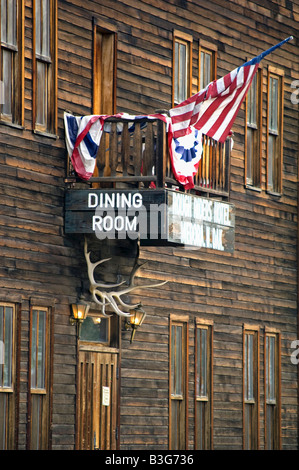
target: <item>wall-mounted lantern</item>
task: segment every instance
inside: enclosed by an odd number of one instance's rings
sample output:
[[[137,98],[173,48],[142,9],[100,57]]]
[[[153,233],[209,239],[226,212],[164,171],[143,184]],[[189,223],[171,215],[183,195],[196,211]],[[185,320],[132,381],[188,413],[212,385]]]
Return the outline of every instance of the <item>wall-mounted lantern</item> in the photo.
[[[78,333],[79,331],[79,327],[86,317],[89,310],[90,306],[88,303],[81,299],[78,299],[80,300],[76,303],[71,304],[71,315],[70,322],[73,326],[75,324],[77,327]]]
[[[131,316],[130,316],[129,320],[126,321],[125,325],[125,329],[127,330],[131,328],[132,332],[130,342],[131,344],[133,340],[135,335],[136,330],[140,327],[144,320],[146,315],[146,313],[141,306],[142,305],[138,305],[137,307],[129,311]]]

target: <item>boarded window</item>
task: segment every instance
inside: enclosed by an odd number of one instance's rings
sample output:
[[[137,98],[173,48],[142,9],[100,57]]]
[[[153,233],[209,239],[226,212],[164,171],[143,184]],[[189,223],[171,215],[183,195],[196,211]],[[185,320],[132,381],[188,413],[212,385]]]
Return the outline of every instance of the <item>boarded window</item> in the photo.
[[[116,109],[116,101],[115,97],[116,91],[116,45],[117,39],[116,32],[105,29],[96,24],[94,26],[94,33],[93,64],[93,114],[114,114]]]
[[[108,29],[112,25],[99,25],[96,19],[94,19],[93,36],[93,114],[106,114],[111,115],[115,114],[116,108],[116,60],[117,38],[116,31]],[[102,145],[105,149],[109,148],[109,136],[105,132],[101,139]],[[109,152],[105,152],[105,167],[110,167]],[[95,177],[99,176],[98,168],[96,165],[93,176]]]

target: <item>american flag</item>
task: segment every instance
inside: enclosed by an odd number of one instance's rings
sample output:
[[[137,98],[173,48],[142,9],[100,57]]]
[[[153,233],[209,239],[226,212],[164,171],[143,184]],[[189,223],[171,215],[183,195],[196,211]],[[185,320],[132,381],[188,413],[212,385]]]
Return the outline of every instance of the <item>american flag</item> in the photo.
[[[290,37],[260,54],[260,55],[247,62],[221,78],[212,82],[205,88],[170,110],[170,114],[172,125],[172,129],[174,138],[181,137],[190,133],[190,126],[192,126],[208,136],[220,142],[224,142],[229,134],[240,107],[247,93],[260,62],[264,57],[280,46],[292,39],[292,35]]]

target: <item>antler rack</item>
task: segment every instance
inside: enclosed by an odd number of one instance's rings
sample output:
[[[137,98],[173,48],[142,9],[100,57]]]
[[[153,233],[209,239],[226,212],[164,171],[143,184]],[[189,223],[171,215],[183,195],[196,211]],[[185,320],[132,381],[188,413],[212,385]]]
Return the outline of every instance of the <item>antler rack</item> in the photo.
[[[129,317],[131,315],[129,311],[139,306],[141,304],[129,304],[123,301],[121,297],[135,290],[140,289],[152,288],[161,286],[167,283],[169,281],[164,281],[159,283],[147,285],[135,285],[134,282],[135,277],[140,268],[146,263],[138,266],[138,253],[129,280],[129,284],[121,289],[117,290],[114,289],[119,288],[127,281],[123,281],[119,283],[114,283],[110,284],[96,281],[94,274],[96,267],[105,262],[109,261],[112,258],[102,259],[94,263],[90,259],[90,252],[88,252],[88,245],[85,237],[84,246],[84,253],[87,264],[88,274],[90,285],[89,289],[94,301],[101,306],[102,314],[106,315],[105,311],[106,305],[111,306],[115,313],[121,316]],[[127,310],[125,312],[121,309]]]

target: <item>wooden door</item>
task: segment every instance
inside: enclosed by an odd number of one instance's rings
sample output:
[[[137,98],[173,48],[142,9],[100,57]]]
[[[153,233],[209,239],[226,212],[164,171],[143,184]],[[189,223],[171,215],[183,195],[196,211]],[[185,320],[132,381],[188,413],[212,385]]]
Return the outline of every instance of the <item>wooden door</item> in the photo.
[[[79,450],[115,450],[117,447],[117,419],[118,397],[118,354],[112,350],[111,352],[105,352],[86,350],[79,350],[78,373],[77,412],[77,425],[76,448]]]

